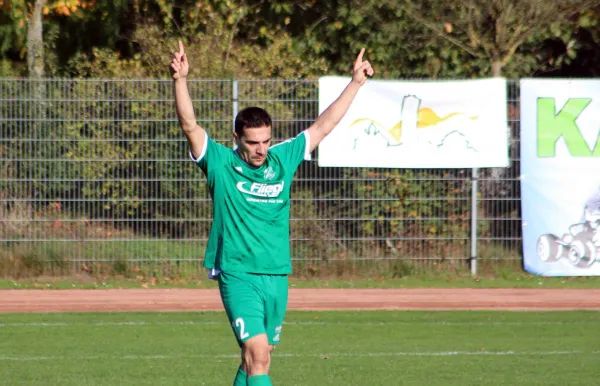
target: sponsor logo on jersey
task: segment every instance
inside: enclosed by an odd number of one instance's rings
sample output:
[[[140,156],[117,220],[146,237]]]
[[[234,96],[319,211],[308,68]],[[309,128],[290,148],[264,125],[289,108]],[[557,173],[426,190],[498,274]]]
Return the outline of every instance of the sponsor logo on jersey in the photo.
[[[262,197],[278,197],[284,188],[284,181],[276,184],[253,183],[241,181],[237,183],[236,188],[241,192],[255,196]]]

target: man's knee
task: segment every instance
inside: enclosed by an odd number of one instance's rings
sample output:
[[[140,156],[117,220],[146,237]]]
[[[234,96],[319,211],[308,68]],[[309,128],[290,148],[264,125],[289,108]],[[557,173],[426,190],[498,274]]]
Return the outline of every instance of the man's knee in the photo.
[[[268,374],[270,363],[270,354],[272,350],[272,345],[269,345],[266,334],[261,334],[250,339],[245,342],[242,347],[243,353],[243,359],[248,376],[263,374]]]

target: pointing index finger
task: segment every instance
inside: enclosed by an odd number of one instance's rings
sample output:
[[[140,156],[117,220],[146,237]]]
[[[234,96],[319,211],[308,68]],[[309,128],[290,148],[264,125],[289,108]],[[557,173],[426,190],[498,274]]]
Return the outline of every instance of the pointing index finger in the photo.
[[[356,63],[361,64],[362,62],[363,55],[365,51],[365,48],[361,48],[361,49],[356,59]]]
[[[180,40],[178,43],[179,43],[179,54],[183,56],[184,54],[184,49],[183,44]]]

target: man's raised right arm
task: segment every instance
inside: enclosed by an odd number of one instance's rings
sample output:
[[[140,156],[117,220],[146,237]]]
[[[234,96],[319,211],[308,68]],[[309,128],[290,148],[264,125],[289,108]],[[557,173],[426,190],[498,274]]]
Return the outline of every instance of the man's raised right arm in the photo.
[[[189,70],[189,63],[184,51],[183,44],[179,41],[179,51],[175,53],[170,65],[170,69],[174,84],[176,110],[181,128],[188,141],[192,154],[196,160],[203,155],[203,150],[205,146],[206,134],[205,130],[199,125],[196,120],[192,103],[187,85],[187,77]]]

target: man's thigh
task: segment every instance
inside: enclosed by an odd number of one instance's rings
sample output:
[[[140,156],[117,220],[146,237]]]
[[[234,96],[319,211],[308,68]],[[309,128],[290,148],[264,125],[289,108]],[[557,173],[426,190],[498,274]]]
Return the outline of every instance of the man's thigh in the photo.
[[[288,298],[288,275],[266,275],[242,273],[223,273],[219,275],[219,287],[224,307],[239,345],[251,338],[260,334],[266,334],[270,345],[277,345],[281,337],[283,323],[286,313]]]
[[[269,343],[272,345],[277,345],[280,340],[282,332],[282,328],[286,313],[288,301],[288,279],[287,275],[269,275],[264,277],[265,283],[265,291],[267,292],[265,309],[266,319],[266,331]]]
[[[221,272],[218,277],[219,289],[224,307],[233,331],[240,346],[249,339],[255,336],[266,333],[265,314],[265,300],[258,282],[254,276],[246,273],[229,273]]]

